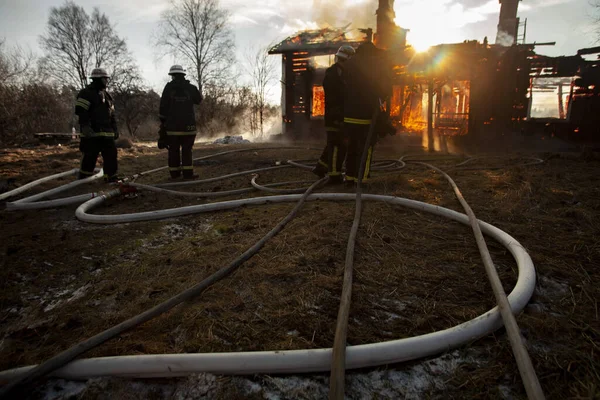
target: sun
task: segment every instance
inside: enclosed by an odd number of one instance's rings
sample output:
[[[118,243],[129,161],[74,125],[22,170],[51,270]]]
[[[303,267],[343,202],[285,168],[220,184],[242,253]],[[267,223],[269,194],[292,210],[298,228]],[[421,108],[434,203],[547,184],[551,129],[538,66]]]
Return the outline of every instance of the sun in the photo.
[[[424,41],[412,40],[408,40],[408,44],[409,44],[414,48],[416,52],[420,53],[425,52],[432,46],[429,42]]]
[[[418,52],[423,52],[427,51],[430,47],[445,42],[444,38],[440,36],[439,32],[429,30],[417,29],[412,29],[408,32],[407,39],[407,43],[413,46],[414,49]]]
[[[469,20],[469,16],[464,13],[461,7],[457,6],[449,6],[454,1],[446,0],[412,0],[396,4],[395,11],[395,23],[400,26],[409,30],[407,33],[407,43],[413,46],[416,51],[421,52],[426,51],[429,47],[444,43],[451,43],[462,42],[464,34],[462,28]]]

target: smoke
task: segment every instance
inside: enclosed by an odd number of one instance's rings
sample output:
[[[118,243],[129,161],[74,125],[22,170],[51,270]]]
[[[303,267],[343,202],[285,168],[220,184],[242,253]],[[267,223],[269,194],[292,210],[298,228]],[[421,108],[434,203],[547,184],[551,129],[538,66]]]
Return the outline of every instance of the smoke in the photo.
[[[504,31],[499,30],[497,34],[496,40],[495,44],[508,47],[513,45],[514,41],[514,36],[511,35]]]
[[[252,115],[252,111],[247,110],[238,114],[234,119],[234,124],[226,124],[221,121],[213,120],[201,129],[198,140],[203,141],[211,141],[222,138],[226,136],[242,136],[243,138],[252,142],[265,142],[270,140],[272,136],[282,134],[282,121],[281,108],[273,110],[265,110],[263,125],[263,133],[260,132],[257,126],[257,115]]]
[[[376,11],[378,7],[378,2],[374,0],[313,0],[312,15],[312,19],[317,23],[319,27],[342,27],[350,24],[352,28],[375,28],[376,22]]]

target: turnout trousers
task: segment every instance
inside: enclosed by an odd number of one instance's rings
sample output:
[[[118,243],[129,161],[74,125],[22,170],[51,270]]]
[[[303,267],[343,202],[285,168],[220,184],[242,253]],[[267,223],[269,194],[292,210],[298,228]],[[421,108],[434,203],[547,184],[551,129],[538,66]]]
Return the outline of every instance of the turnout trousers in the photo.
[[[326,173],[331,177],[341,176],[343,164],[346,157],[347,149],[346,137],[342,129],[334,128],[326,128],[327,132],[327,143],[319,160],[316,168]]]
[[[168,138],[167,142],[169,146],[168,153],[168,164],[171,177],[176,178],[180,177],[183,172],[183,178],[193,178],[193,165],[192,150],[194,145],[196,134],[193,135],[168,135],[167,138]]]
[[[117,149],[115,145],[115,141],[113,137],[91,137],[87,138],[83,137],[80,143],[80,150],[82,151],[83,155],[81,162],[80,171],[78,177],[80,179],[92,176],[97,162],[98,155],[101,154],[103,159],[103,166],[105,177],[109,179],[115,177],[117,174],[118,167],[117,156]]]
[[[360,166],[363,151],[367,140],[370,127],[370,124],[354,124],[345,122],[344,126],[348,139],[348,152],[346,162],[346,181],[358,181]],[[369,178],[374,146],[377,137],[374,134],[367,150],[367,156],[362,180],[365,181]]]

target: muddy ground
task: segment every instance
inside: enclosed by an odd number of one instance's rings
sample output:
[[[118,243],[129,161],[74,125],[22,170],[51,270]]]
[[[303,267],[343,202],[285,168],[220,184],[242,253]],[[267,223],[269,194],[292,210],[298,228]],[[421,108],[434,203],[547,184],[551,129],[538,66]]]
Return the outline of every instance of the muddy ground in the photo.
[[[293,208],[293,204],[276,204],[155,221],[113,225],[91,225],[75,219],[75,206],[39,211],[0,212],[0,281],[0,370],[38,363],[82,340],[112,326],[180,292],[233,260],[270,230]],[[493,154],[467,163],[468,169],[451,169],[466,158],[433,156],[433,164],[449,171],[478,217],[513,235],[529,252],[537,269],[536,293],[518,321],[547,398],[600,398],[600,322],[598,311],[600,264],[600,160],[594,153]],[[331,347],[333,342],[347,238],[355,211],[352,203],[310,202],[284,230],[232,276],[211,287],[198,298],[91,351],[86,357],[145,354],[273,350]],[[384,204],[366,203],[358,238],[348,344],[356,345],[429,333],[465,322],[493,307],[495,303],[470,228],[441,218]],[[503,329],[466,347],[426,360],[349,373],[347,393],[349,398],[520,398],[526,397]],[[227,377],[204,374],[184,379],[130,381],[107,379],[73,382],[53,380],[38,383],[25,394],[31,398],[325,398],[328,375]],[[29,181],[79,166],[77,146],[0,149],[0,182],[10,189]],[[395,174],[374,173],[366,192],[410,198],[462,211],[447,183],[438,173],[411,164]],[[232,149],[253,147],[257,150],[222,156],[199,162],[195,170],[204,178],[275,165],[277,161],[317,159],[318,150],[259,150],[272,144],[254,145],[197,145],[195,157]],[[211,200],[183,198],[141,191],[136,197],[112,199],[94,213],[119,214],[266,195],[260,192]],[[165,165],[166,152],[139,144],[132,149],[119,149],[120,173],[128,175]],[[490,239],[489,246],[507,293],[516,281],[516,264],[508,252]],[[261,173],[259,183],[314,179],[311,173],[293,167]],[[188,191],[220,191],[250,186],[250,175],[181,189]],[[389,138],[375,152],[379,160],[422,152]],[[61,196],[110,189],[99,181],[70,191]],[[168,174],[164,170],[138,179],[138,183],[165,183]],[[30,194],[71,181],[72,177],[40,185]],[[536,166],[521,166],[527,156],[538,156],[546,162]],[[319,191],[352,192],[352,187],[328,186]]]

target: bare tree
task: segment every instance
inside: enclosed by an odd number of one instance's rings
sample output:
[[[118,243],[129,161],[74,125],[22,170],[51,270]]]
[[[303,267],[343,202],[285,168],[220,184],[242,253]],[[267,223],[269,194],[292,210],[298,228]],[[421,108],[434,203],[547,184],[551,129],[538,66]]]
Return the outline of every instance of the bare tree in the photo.
[[[219,0],[171,0],[171,5],[168,10],[163,13],[161,22],[155,36],[155,44],[166,53],[180,59],[191,66],[194,71],[192,78],[198,85],[213,86],[220,86],[228,79],[230,70],[235,61],[233,33],[228,26],[230,13],[220,6]]]
[[[4,39],[0,39],[0,84],[14,83],[24,77],[30,76],[31,68],[32,64],[34,63],[35,57],[32,52],[23,50],[20,46],[9,48],[6,44]]]
[[[276,61],[274,57],[269,56],[268,51],[271,46],[266,46],[250,52],[246,55],[246,58],[249,69],[248,71],[252,80],[252,87],[254,94],[254,102],[253,107],[258,116],[257,121],[257,126],[262,136],[264,133],[264,123],[265,111],[268,106],[267,98],[271,90],[276,77]]]
[[[62,7],[51,7],[46,34],[40,37],[40,44],[46,55],[41,59],[40,65],[45,75],[72,86],[82,88],[86,86],[89,74],[93,68],[105,67],[115,80],[123,69],[122,66],[132,64],[131,58],[124,40],[117,35],[107,16],[95,8],[90,17],[85,10],[71,1],[67,1]]]
[[[124,125],[132,138],[136,138],[139,129],[142,124],[148,120],[154,119],[160,102],[160,96],[152,90],[147,90],[141,77],[137,66],[133,65],[123,69],[119,75],[119,79],[112,82],[111,87],[115,102],[115,106],[118,111],[116,115],[119,123]]]

